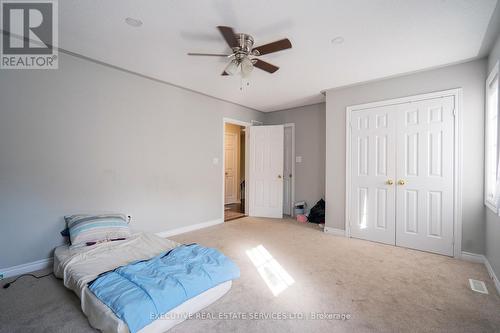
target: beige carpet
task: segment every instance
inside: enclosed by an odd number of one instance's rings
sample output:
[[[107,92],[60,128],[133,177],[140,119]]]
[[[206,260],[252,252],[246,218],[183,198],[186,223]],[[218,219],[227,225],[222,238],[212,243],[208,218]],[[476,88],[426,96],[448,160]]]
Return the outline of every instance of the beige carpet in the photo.
[[[316,226],[300,224],[291,220],[243,218],[205,229],[173,237],[177,241],[189,243],[194,242],[218,248],[236,262],[241,270],[241,277],[226,296],[204,310],[205,319],[191,319],[174,328],[171,332],[341,332],[347,331],[366,332],[427,332],[431,331],[460,332],[500,332],[500,301],[483,265],[466,262],[442,256],[369,242],[324,234]],[[37,281],[26,277],[6,290],[0,288],[0,332],[92,332],[79,308],[77,297],[64,289],[61,282],[52,278]],[[245,252],[260,245],[265,248],[295,282],[275,297]],[[472,292],[468,286],[468,277],[485,281],[491,294],[487,295]],[[310,313],[345,314],[348,320],[315,320],[310,318]],[[296,319],[278,320],[240,320],[238,316],[266,316],[296,316]],[[229,316],[231,320],[215,319],[220,315]]]

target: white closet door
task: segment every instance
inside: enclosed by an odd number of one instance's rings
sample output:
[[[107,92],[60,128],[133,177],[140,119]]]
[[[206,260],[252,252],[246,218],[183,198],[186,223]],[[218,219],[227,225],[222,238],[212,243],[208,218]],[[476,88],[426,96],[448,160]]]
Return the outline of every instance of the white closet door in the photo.
[[[351,182],[350,205],[350,218],[351,236],[355,237],[395,245],[395,171],[395,142],[397,107],[393,106],[387,106],[351,112]]]
[[[249,215],[252,216],[282,218],[283,214],[283,182],[284,150],[284,125],[276,125],[274,126],[254,126],[250,127],[250,167],[249,174],[250,178],[249,197]]]
[[[402,104],[397,119],[397,174],[396,245],[448,255],[453,255],[454,219],[453,213],[454,177],[454,96],[445,97]]]

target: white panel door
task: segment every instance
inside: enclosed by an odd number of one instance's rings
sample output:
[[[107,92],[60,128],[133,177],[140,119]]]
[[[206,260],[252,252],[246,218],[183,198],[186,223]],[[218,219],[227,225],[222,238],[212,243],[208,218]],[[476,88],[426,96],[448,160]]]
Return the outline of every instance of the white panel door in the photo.
[[[283,185],[284,141],[284,129],[283,125],[277,125],[275,126],[256,126],[250,127],[250,139],[249,202],[249,215],[252,216],[282,218],[283,212]]]
[[[293,128],[288,126],[284,128],[284,169],[283,173],[284,185],[283,213],[286,215],[292,215],[292,169],[292,163],[294,163],[294,158],[292,155],[292,134]]]
[[[225,184],[224,188],[225,192],[225,204],[237,203],[238,197],[238,190],[239,186],[238,177],[238,133],[226,132],[225,134],[224,157],[225,179]]]
[[[444,97],[402,104],[398,113],[397,124],[397,170],[396,245],[453,256],[454,220],[453,206],[454,188],[454,96]]]
[[[395,165],[396,154],[395,145],[397,106],[390,106],[351,112],[351,172],[350,207],[350,232],[353,237],[395,245],[395,188],[394,183],[396,174]]]

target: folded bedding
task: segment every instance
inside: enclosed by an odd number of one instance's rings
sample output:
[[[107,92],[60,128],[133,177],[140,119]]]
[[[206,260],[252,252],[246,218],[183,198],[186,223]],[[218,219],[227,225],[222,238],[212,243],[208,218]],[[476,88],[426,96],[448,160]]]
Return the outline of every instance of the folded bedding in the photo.
[[[179,243],[147,233],[137,233],[122,241],[108,242],[101,243],[91,246],[66,245],[56,248],[54,255],[54,272],[57,277],[63,279],[66,287],[72,290],[82,299],[85,291],[89,282],[94,280],[101,274],[136,261],[149,259],[174,248],[180,245]]]
[[[89,290],[113,311],[115,315],[126,323],[130,331],[134,333],[140,330],[161,316],[185,301],[202,293],[207,290],[227,281],[239,278],[240,272],[238,267],[228,258],[216,249],[203,247],[196,244],[179,246],[158,255],[148,260],[137,261],[102,274],[89,284]]]

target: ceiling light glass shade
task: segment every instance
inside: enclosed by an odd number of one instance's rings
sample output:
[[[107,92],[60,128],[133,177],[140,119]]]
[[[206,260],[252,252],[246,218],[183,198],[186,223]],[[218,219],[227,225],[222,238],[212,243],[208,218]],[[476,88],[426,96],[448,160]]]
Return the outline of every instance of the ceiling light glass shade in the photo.
[[[252,61],[247,57],[246,57],[242,60],[241,65],[241,69],[242,77],[244,78],[248,77],[251,73],[254,67]]]
[[[227,66],[225,69],[225,72],[230,75],[235,75],[238,69],[238,65],[239,65],[237,60],[235,59],[233,59]]]

